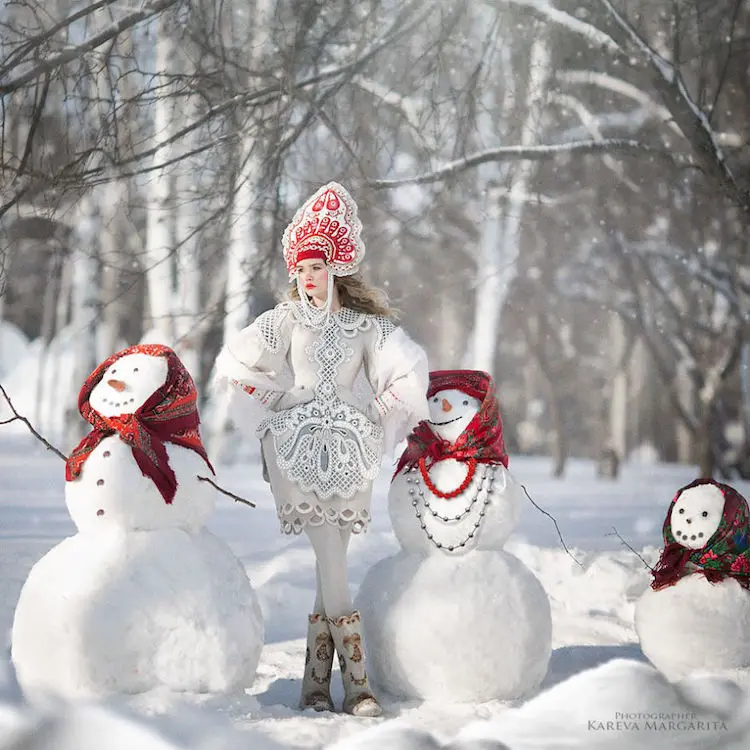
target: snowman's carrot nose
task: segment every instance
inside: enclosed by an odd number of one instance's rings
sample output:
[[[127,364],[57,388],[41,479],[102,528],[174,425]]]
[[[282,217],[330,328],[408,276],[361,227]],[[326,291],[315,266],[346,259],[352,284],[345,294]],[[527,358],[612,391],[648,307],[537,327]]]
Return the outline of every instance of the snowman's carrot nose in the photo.
[[[442,411],[444,412],[448,412],[452,410],[452,406],[450,402],[447,399],[443,398],[442,401]]]
[[[107,380],[107,384],[120,393],[126,389],[126,383],[120,380],[112,379]]]

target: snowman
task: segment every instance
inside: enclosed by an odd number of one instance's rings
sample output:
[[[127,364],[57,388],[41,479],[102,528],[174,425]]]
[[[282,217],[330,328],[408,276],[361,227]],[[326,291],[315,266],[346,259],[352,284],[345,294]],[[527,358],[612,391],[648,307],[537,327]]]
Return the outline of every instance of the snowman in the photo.
[[[158,345],[133,346],[109,357],[88,378],[79,395],[79,412],[93,427],[67,460],[65,499],[78,533],[62,541],[34,565],[21,591],[13,621],[11,654],[21,688],[31,700],[49,695],[70,699],[93,699],[111,694],[140,693],[155,689],[186,693],[224,692],[249,687],[254,679],[263,643],[263,621],[257,599],[241,563],[225,543],[203,528],[214,507],[214,489],[199,478],[213,472],[201,442],[196,390],[191,377],[172,349]]]
[[[663,526],[664,548],[653,573],[651,585],[636,603],[635,625],[642,650],[655,667],[671,680],[679,680],[695,672],[742,673],[750,667],[750,551],[748,544],[750,521],[747,502],[733,487],[707,479],[698,479],[678,491],[672,502]]]
[[[367,572],[356,601],[362,614],[374,685],[397,698],[461,702],[520,699],[537,690],[546,674],[551,652],[551,617],[549,600],[539,581],[518,559],[503,549],[520,516],[522,491],[509,472],[498,405],[491,377],[482,371],[432,371],[427,396],[431,419],[421,422],[408,438],[408,445],[399,462],[389,493],[389,514],[402,551],[379,562]]]

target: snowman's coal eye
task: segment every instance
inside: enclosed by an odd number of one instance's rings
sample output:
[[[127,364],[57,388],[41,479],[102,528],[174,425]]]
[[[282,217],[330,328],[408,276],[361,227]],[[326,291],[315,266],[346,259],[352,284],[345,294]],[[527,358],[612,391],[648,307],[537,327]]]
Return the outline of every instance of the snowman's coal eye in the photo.
[[[139,371],[139,368],[137,367],[135,367],[133,371],[135,373]]]
[[[702,514],[703,517],[707,517],[708,516],[708,512],[707,511],[703,511]]]
[[[437,403],[438,399],[437,397],[434,397],[433,400],[434,403]]]
[[[468,400],[464,400],[463,403],[464,406],[468,406]]]
[[[110,372],[110,374],[114,374],[116,373],[116,369],[112,369]]]
[[[680,508],[678,512],[680,513],[678,514],[684,514],[684,508]]]

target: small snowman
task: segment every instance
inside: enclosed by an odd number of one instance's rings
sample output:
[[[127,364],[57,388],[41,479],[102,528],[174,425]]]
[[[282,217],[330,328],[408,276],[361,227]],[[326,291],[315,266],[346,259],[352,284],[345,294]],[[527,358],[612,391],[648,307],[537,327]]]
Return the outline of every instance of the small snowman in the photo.
[[[678,491],[671,504],[663,526],[664,548],[655,568],[651,585],[636,603],[635,626],[644,655],[670,680],[677,681],[695,672],[734,672],[750,668],[750,551],[748,545],[750,522],[747,501],[733,487],[707,479],[698,479]]]
[[[356,601],[362,611],[373,682],[383,691],[399,698],[467,702],[523,698],[536,690],[545,676],[551,654],[551,613],[547,594],[530,570],[503,549],[520,516],[522,489],[509,473],[499,409],[491,376],[481,371],[432,371],[427,397],[431,417],[414,428],[393,478],[389,494],[389,513],[402,552],[377,563],[366,575]]]
[[[198,478],[214,472],[201,442],[196,390],[191,377],[173,350],[160,345],[133,346],[109,357],[89,376],[79,395],[79,411],[93,428],[67,459],[65,499],[78,533],[62,541],[34,565],[21,591],[14,617],[11,653],[21,687],[30,699],[50,695],[71,699],[94,699],[110,694],[139,693],[159,688],[177,692],[222,692],[249,687],[254,679],[264,639],[262,614],[244,568],[225,543],[203,528],[214,507],[214,488]]]

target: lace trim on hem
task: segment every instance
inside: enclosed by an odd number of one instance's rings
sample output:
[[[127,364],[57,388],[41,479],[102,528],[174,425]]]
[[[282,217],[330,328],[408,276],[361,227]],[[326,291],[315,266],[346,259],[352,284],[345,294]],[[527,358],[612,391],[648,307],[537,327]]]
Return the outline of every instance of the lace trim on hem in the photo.
[[[339,528],[350,529],[355,535],[366,531],[371,519],[368,509],[353,510],[349,509],[338,510],[333,508],[325,509],[317,504],[305,504],[301,506],[290,504],[286,504],[277,510],[277,514],[282,534],[300,535],[306,526],[319,527],[326,523]]]

